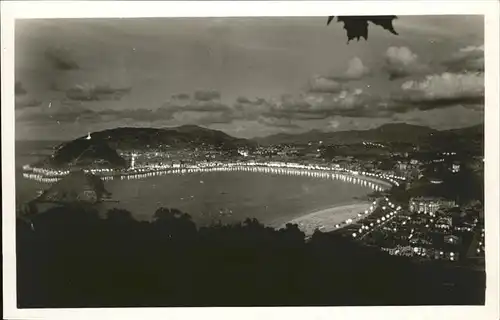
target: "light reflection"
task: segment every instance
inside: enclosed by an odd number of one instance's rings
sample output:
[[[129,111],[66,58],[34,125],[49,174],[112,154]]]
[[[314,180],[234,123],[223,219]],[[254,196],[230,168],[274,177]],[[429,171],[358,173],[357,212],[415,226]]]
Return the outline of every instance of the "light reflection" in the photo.
[[[137,164],[127,169],[121,169],[98,168],[84,169],[84,171],[98,176],[105,181],[117,179],[124,180],[130,180],[174,174],[179,174],[209,172],[217,172],[240,171],[261,173],[277,175],[303,176],[315,178],[337,180],[367,187],[375,191],[381,191],[387,189],[390,185],[383,179],[387,180],[384,175],[362,172],[363,176],[358,172],[340,168],[334,168],[293,163],[267,162],[257,162],[251,161],[242,163],[240,162],[233,163],[213,162],[208,162],[190,165],[170,164],[156,164],[145,166],[141,166]],[[45,183],[54,183],[71,172],[68,170],[61,170],[31,167],[30,165],[25,165],[24,168],[23,178],[29,179]]]

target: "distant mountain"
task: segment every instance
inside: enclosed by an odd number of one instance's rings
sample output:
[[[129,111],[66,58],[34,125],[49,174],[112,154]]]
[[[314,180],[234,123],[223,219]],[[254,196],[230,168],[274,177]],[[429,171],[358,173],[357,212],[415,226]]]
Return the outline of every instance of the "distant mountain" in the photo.
[[[316,142],[323,141],[324,144],[353,144],[365,141],[384,143],[391,142],[403,142],[412,143],[426,138],[439,131],[424,126],[412,125],[404,123],[395,123],[391,124],[386,124],[374,129],[350,131],[325,132],[318,130],[313,130],[300,134],[278,134],[254,139],[257,143],[266,145],[273,144],[281,144],[285,143],[292,144],[306,144],[310,142]]]

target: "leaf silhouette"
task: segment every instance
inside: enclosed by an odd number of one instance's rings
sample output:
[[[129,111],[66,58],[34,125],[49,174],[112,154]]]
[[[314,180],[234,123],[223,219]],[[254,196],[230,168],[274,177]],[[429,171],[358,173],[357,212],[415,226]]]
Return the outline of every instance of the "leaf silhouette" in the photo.
[[[398,35],[393,26],[393,20],[398,18],[395,16],[337,16],[337,22],[343,22],[347,34],[348,44],[352,39],[356,39],[359,41],[360,38],[368,39],[368,21],[383,28],[387,30],[393,34]],[[328,26],[333,20],[335,16],[329,16],[327,22]]]

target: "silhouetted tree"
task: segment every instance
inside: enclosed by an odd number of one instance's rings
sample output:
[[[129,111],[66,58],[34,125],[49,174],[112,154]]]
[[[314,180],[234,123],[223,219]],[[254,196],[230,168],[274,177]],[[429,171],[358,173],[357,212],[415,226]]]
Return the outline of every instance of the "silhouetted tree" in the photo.
[[[155,219],[150,222],[133,220],[129,211],[119,209],[109,210],[107,219],[100,219],[97,212],[82,206],[64,206],[51,209],[32,217],[33,228],[23,220],[17,222],[17,252],[18,300],[21,307],[192,306],[372,305],[437,304],[478,304],[484,302],[484,273],[458,272],[446,268],[417,266],[405,259],[390,256],[373,248],[363,246],[338,234],[315,232],[308,242],[297,225],[289,224],[279,230],[264,226],[254,218],[232,225],[218,225],[196,228],[190,216],[177,210],[162,208],[155,212]],[[453,282],[455,287],[444,287],[443,282]]]

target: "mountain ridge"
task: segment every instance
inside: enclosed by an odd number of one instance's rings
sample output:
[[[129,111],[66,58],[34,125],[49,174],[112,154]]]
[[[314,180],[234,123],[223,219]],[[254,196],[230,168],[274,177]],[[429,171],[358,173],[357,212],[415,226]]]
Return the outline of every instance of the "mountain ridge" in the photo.
[[[351,130],[327,132],[314,129],[303,133],[295,134],[280,133],[264,137],[254,138],[253,140],[262,145],[281,144],[306,144],[313,141],[317,142],[322,140],[324,144],[349,144],[360,143],[365,141],[382,143],[393,142],[398,142],[415,143],[424,139],[428,139],[434,135],[449,134],[460,134],[464,133],[468,134],[485,132],[482,124],[457,129],[439,130],[424,126],[407,124],[407,123],[400,122],[396,123],[385,124],[375,128],[364,130]]]

